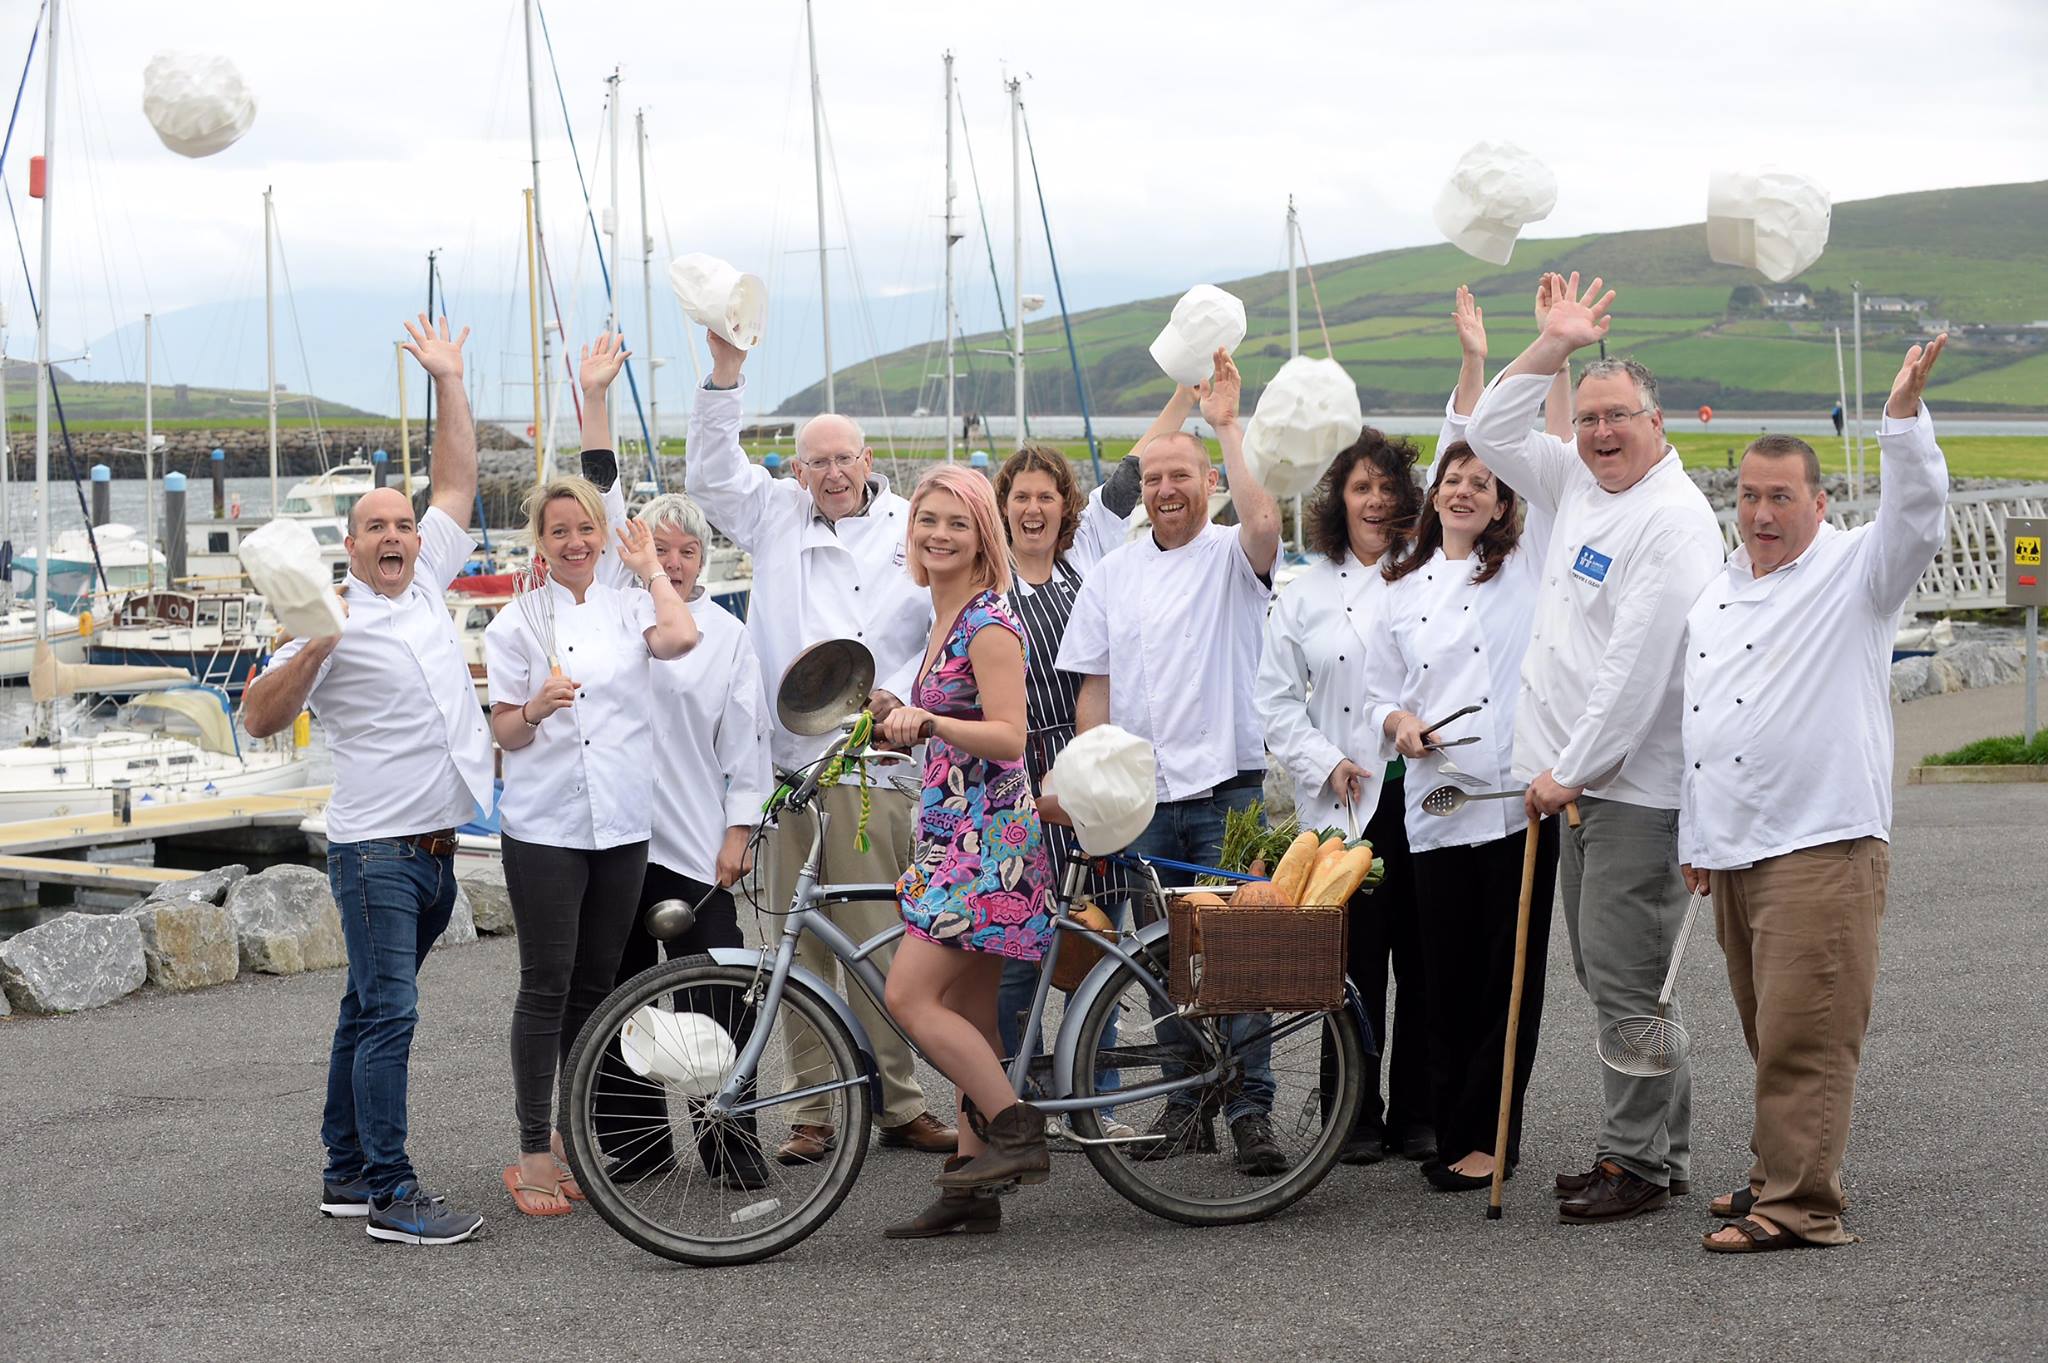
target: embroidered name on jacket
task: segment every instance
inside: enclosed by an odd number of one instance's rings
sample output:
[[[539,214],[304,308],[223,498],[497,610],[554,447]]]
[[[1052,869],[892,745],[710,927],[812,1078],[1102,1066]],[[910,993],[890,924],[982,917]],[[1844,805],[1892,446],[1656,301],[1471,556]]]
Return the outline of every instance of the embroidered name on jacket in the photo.
[[[1611,557],[1600,553],[1589,545],[1581,547],[1572,569],[1572,574],[1597,585],[1604,582],[1612,563]]]

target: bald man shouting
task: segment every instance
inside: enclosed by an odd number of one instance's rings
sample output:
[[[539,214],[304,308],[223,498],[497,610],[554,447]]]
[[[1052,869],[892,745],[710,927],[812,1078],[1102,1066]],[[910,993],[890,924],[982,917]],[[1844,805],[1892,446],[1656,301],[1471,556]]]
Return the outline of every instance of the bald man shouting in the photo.
[[[325,728],[335,775],[328,810],[328,870],[347,946],[348,974],[332,1045],[322,1136],[327,1152],[320,1211],[331,1217],[366,1217],[370,1237],[413,1244],[447,1244],[470,1238],[483,1220],[424,1190],[406,1154],[409,1054],[417,1019],[417,970],[450,918],[455,896],[455,829],[492,805],[492,744],[443,594],[474,548],[468,530],[478,482],[475,432],[463,384],[463,341],[422,314],[405,347],[433,379],[443,415],[432,453],[430,506],[416,522],[411,498],[394,487],[373,490],[349,508],[344,630],[339,636],[285,643],[244,695],[243,724],[256,738],[279,732],[310,704]]]

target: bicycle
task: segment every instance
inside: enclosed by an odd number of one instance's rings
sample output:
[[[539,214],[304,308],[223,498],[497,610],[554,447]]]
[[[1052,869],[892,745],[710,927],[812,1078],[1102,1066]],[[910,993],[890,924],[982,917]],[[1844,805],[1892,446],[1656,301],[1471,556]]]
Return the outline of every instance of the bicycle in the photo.
[[[848,1196],[864,1163],[880,1083],[870,1040],[844,998],[793,959],[801,935],[817,936],[887,1017],[882,976],[872,958],[905,932],[901,924],[857,943],[820,911],[833,904],[896,899],[894,885],[820,885],[816,873],[832,820],[814,802],[831,759],[849,752],[850,723],[829,750],[772,796],[754,837],[782,818],[807,814],[815,827],[811,847],[772,949],[724,948],[655,965],[613,991],[583,1029],[562,1074],[562,1109],[568,1158],[591,1206],[626,1239],[661,1257],[699,1266],[749,1263],[789,1250],[825,1223]],[[1354,989],[1339,1011],[1270,1015],[1267,1026],[1227,1039],[1215,1018],[1184,1017],[1168,999],[1166,916],[1120,929],[1114,941],[1087,934],[1103,956],[1067,998],[1052,1049],[1037,1055],[1061,945],[1083,928],[1067,916],[1087,872],[1079,858],[1069,865],[1017,1055],[1006,1060],[1013,1090],[1062,1122],[1062,1130],[1120,1195],[1157,1216],[1196,1226],[1263,1220],[1308,1194],[1334,1166],[1362,1100],[1366,1027]],[[1248,1049],[1271,1042],[1274,1130],[1288,1157],[1285,1171],[1241,1174],[1213,1125],[1245,1083]],[[775,1153],[789,1126],[830,1126],[838,1137],[816,1161],[786,1164]],[[1176,1145],[1146,1131],[1176,1095],[1199,1114]],[[1169,894],[1148,862],[1139,862],[1157,904]],[[891,754],[861,751],[858,760],[885,761]]]

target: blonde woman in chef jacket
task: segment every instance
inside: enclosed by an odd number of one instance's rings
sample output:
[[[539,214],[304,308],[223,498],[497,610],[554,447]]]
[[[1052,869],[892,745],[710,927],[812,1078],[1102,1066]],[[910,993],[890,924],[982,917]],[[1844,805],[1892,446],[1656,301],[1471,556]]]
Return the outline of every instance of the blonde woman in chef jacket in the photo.
[[[1422,811],[1427,792],[1449,782],[1449,764],[1492,790],[1511,788],[1514,723],[1522,659],[1529,642],[1548,522],[1532,510],[1527,527],[1518,526],[1517,497],[1459,440],[1442,449],[1413,544],[1389,563],[1366,651],[1365,681],[1372,729],[1392,742],[1407,763],[1406,822],[1428,996],[1427,1065],[1438,1157],[1422,1165],[1431,1184],[1447,1192],[1483,1188],[1490,1184],[1527,822],[1519,801],[1478,801],[1445,818]],[[1542,822],[1526,959],[1535,964],[1524,983],[1507,1154],[1510,1176],[1518,1160],[1523,1095],[1535,1055],[1557,854],[1555,818]],[[1424,728],[1470,705],[1478,708],[1427,733]],[[1430,747],[1470,738],[1478,741],[1454,747]]]
[[[529,528],[549,578],[532,599],[502,609],[484,633],[494,735],[504,752],[504,787],[499,801],[506,880],[520,949],[520,976],[510,1039],[521,1158],[503,1177],[520,1210],[530,1215],[563,1215],[580,1192],[569,1175],[549,1117],[556,1068],[590,1014],[611,988],[625,940],[632,929],[646,865],[654,784],[650,659],[676,659],[698,643],[699,627],[662,568],[648,527],[630,522],[618,531],[619,559],[648,585],[648,591],[623,591],[596,578],[609,532],[600,492],[586,479],[570,477],[543,483],[528,498]]]

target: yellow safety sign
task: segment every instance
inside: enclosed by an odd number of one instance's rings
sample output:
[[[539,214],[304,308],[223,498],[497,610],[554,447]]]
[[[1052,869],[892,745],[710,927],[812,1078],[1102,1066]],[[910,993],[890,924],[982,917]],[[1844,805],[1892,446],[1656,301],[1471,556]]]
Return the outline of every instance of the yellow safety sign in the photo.
[[[2039,536],[2021,536],[2014,539],[2014,561],[2017,566],[2041,566],[2043,559],[2043,538]]]

